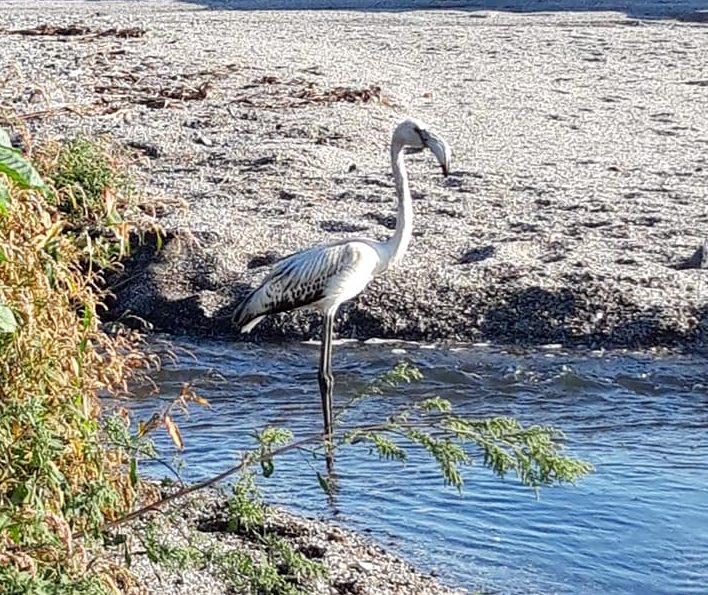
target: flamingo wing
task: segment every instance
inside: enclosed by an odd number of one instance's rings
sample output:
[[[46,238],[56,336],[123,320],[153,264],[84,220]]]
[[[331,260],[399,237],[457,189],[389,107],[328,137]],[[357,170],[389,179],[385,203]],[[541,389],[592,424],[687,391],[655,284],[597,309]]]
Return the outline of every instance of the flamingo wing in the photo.
[[[322,245],[288,256],[275,264],[272,271],[255,290],[246,297],[234,315],[234,322],[244,332],[249,332],[264,316],[327,303],[338,305],[361,292],[372,278],[376,264],[376,252],[365,242],[348,241],[332,244]]]

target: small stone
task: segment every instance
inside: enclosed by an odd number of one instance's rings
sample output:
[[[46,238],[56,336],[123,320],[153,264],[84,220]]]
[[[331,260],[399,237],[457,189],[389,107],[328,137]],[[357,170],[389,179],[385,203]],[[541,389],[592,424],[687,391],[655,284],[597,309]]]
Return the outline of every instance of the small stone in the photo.
[[[327,539],[331,541],[340,542],[340,543],[344,541],[345,537],[342,531],[338,528],[334,528],[327,533]]]
[[[350,568],[356,569],[364,572],[369,573],[373,571],[375,567],[374,564],[368,562],[356,560],[350,564]]]
[[[212,147],[214,145],[213,141],[209,138],[201,134],[197,134],[194,138],[194,142],[201,144],[208,147]]]

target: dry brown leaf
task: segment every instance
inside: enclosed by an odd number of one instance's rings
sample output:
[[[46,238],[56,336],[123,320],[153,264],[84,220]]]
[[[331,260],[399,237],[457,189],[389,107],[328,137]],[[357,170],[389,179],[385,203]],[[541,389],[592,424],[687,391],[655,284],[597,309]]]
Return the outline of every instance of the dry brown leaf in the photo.
[[[210,408],[210,404],[208,400],[196,394],[193,394],[193,396],[191,400],[200,405],[205,407]]]
[[[190,383],[183,383],[179,399],[182,403],[192,402],[196,403],[201,406],[210,407],[208,400],[202,397],[195,392]]]
[[[131,421],[130,414],[128,410],[124,407],[119,407],[116,409],[116,413],[125,423],[126,427],[130,427]]]
[[[164,424],[172,440],[179,450],[183,450],[184,446],[183,440],[181,434],[177,425],[170,415],[164,415]]]

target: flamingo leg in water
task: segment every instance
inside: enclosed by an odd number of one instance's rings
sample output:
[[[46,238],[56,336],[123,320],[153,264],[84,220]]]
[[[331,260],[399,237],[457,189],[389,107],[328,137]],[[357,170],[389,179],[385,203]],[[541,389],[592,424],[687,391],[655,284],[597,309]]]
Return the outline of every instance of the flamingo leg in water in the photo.
[[[332,396],[333,392],[333,376],[331,368],[334,315],[324,314],[323,327],[319,372],[318,378],[322,402],[322,409],[324,421],[325,436],[329,439],[332,435],[333,415],[333,400]]]

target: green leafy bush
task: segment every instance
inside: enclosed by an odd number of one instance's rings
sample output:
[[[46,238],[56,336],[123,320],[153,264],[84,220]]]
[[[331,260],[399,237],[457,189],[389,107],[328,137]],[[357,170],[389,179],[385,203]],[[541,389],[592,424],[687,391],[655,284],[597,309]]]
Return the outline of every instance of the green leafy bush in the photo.
[[[71,216],[84,218],[102,208],[105,204],[106,194],[125,187],[126,183],[123,177],[117,173],[115,163],[111,158],[107,149],[84,137],[78,137],[63,144],[46,146],[39,157],[45,162],[48,176],[57,192],[59,210]]]
[[[109,571],[98,563],[89,570],[86,544],[76,538],[94,533],[104,522],[128,510],[135,498],[135,486],[127,474],[127,455],[122,449],[106,447],[102,431],[98,394],[123,390],[132,370],[146,363],[129,335],[108,336],[99,325],[97,313],[102,297],[99,274],[84,267],[85,249],[67,229],[73,225],[57,205],[56,196],[42,181],[36,169],[19,152],[7,147],[6,135],[0,137],[0,264],[0,584],[2,593],[91,593],[117,589]],[[106,210],[104,202],[90,207]]]

